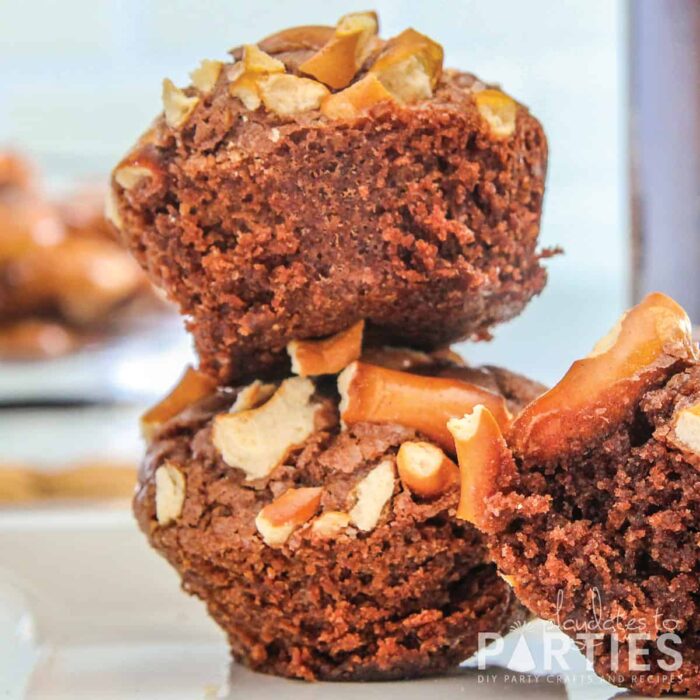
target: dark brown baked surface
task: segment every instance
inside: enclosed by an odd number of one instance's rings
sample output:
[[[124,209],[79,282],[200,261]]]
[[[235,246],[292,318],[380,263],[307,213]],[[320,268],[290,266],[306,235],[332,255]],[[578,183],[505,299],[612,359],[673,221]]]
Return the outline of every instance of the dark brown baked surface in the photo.
[[[506,632],[511,624],[525,620],[525,612],[488,559],[482,539],[474,527],[453,518],[460,492],[456,484],[437,498],[418,498],[396,480],[392,494],[371,531],[363,531],[350,525],[328,540],[316,537],[313,525],[324,512],[347,510],[356,484],[385,459],[394,460],[401,443],[419,438],[414,430],[397,425],[358,423],[342,431],[338,424],[338,400],[333,380],[315,380],[315,399],[324,405],[314,433],[265,479],[245,483],[245,472],[227,465],[212,442],[213,417],[229,409],[241,389],[224,389],[184,410],[155,431],[141,473],[133,507],[141,527],[153,546],[181,573],[183,589],[201,598],[228,636],[235,659],[262,672],[307,679],[389,679],[430,675],[457,665],[476,651],[479,631]],[[282,546],[271,547],[255,527],[258,513],[290,488],[323,487],[317,517],[295,530]],[[541,391],[541,386],[500,370],[450,368],[462,378],[494,391],[508,376],[508,403],[514,410]],[[156,469],[176,464],[184,483],[184,501],[177,519],[163,526],[156,517]],[[452,365],[435,363],[432,373],[439,374]]]
[[[329,119],[318,108],[283,117],[261,106],[251,111],[228,91],[232,65],[225,64],[209,94],[187,87],[182,98],[200,98],[184,125],[169,127],[162,115],[120,166],[141,168],[138,181],[113,179],[113,217],[122,238],[152,278],[186,314],[203,369],[223,382],[260,375],[285,364],[284,349],[289,340],[320,337],[338,332],[363,317],[379,341],[432,349],[460,338],[488,336],[489,328],[518,314],[532,296],[542,291],[546,276],[536,249],[547,161],[547,144],[541,125],[524,107],[508,99],[516,122],[509,136],[495,135],[477,107],[475,96],[487,87],[475,77],[458,71],[443,71],[430,98],[410,104],[384,101],[351,119]],[[275,43],[261,43],[294,74],[313,49],[273,52]]]
[[[516,418],[509,440],[516,461],[504,467],[491,495],[486,498],[475,521],[487,536],[489,551],[500,570],[509,577],[520,600],[537,615],[554,622],[581,644],[580,631],[601,634],[594,647],[595,670],[609,681],[652,696],[668,692],[700,695],[700,413],[700,365],[687,318],[671,301],[654,294],[627,316],[617,337],[600,347],[597,354],[575,364],[559,385]],[[597,378],[608,373],[611,367],[618,378],[599,386]],[[669,668],[676,660],[667,650],[680,654],[680,667]],[[666,633],[679,635],[658,644]],[[634,640],[632,634],[648,635],[647,640]],[[634,645],[643,651],[639,657],[632,652]],[[576,403],[584,395],[586,405]]]

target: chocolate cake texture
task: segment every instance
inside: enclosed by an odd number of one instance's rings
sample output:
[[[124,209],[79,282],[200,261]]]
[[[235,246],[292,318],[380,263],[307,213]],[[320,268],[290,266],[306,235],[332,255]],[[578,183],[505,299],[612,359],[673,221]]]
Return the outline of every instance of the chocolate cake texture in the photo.
[[[153,279],[179,306],[193,335],[202,369],[224,383],[285,370],[287,342],[335,334],[363,318],[377,341],[431,350],[461,338],[488,338],[491,327],[518,314],[533,295],[542,291],[546,277],[537,246],[547,161],[547,142],[540,124],[521,103],[468,73],[442,69],[442,47],[412,29],[386,42],[378,39],[376,15],[361,12],[341,19],[337,27],[296,27],[233,51],[233,62],[204,61],[192,75],[193,84],[183,90],[164,82],[164,112],[114,170],[109,211],[122,239]]]
[[[686,313],[670,298],[654,293],[629,312],[588,357],[575,363],[559,384],[523,410],[506,434],[509,450],[484,411],[450,424],[466,459],[480,443],[483,457],[478,468],[472,458],[470,475],[461,495],[460,514],[486,534],[489,552],[523,604],[539,616],[554,622],[588,652],[598,674],[611,682],[651,696],[670,692],[698,696],[700,687],[700,358]]]

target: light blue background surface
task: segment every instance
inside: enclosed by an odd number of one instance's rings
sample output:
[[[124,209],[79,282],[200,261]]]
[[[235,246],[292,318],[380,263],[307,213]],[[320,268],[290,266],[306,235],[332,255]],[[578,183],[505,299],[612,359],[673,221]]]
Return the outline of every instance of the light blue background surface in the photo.
[[[460,348],[473,361],[500,363],[547,381],[554,381],[576,356],[586,353],[627,304],[627,233],[624,3],[613,0],[537,0],[403,1],[381,0],[376,3],[385,36],[411,25],[439,40],[446,49],[446,64],[470,70],[487,80],[501,82],[507,91],[530,106],[546,127],[550,145],[550,168],[542,232],[542,246],[562,245],[567,255],[549,261],[550,285],[520,318],[497,330],[494,343]],[[160,110],[160,80],[167,75],[182,84],[201,58],[223,58],[229,48],[293,24],[331,23],[350,9],[366,9],[367,2],[331,0],[237,2],[233,0],[37,0],[0,2],[0,142],[16,143],[30,150],[48,174],[51,187],[61,187],[77,176],[104,175]]]

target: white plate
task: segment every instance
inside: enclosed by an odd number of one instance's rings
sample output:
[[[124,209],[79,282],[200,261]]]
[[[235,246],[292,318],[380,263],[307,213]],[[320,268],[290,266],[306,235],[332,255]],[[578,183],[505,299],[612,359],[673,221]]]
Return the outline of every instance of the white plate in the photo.
[[[256,674],[230,662],[224,636],[207,616],[202,603],[181,593],[177,577],[167,564],[149,549],[124,503],[94,508],[1,509],[0,513],[0,696],[5,700],[101,700],[162,699],[311,700],[358,698],[369,700],[401,696],[402,700],[416,700],[428,697],[482,700],[533,697],[605,700],[621,691],[597,678],[587,669],[585,659],[568,643],[568,639],[537,621],[507,635],[500,653],[481,656],[486,668],[480,669],[477,656],[450,676],[420,681],[352,684],[303,683]],[[566,668],[555,663],[548,674],[544,657],[548,642],[555,649],[568,646],[563,658]]]

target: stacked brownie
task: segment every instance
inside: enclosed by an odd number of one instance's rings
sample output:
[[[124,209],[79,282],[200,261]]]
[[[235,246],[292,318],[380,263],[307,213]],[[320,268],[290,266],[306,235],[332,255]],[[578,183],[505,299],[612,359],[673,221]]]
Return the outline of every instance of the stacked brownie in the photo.
[[[164,81],[164,112],[114,170],[108,212],[122,239],[156,283],[180,306],[199,353],[200,369],[189,369],[173,392],[143,417],[148,447],[134,504],[138,521],[154,547],[180,572],[184,589],[200,597],[228,635],[234,657],[258,670],[307,679],[384,679],[426,675],[457,665],[476,651],[479,632],[505,632],[527,614],[489,559],[486,540],[471,523],[455,518],[460,498],[460,475],[447,422],[483,404],[505,432],[516,414],[544,388],[501,368],[468,366],[446,346],[463,338],[487,338],[493,325],[517,315],[546,282],[537,243],[547,158],[546,138],[538,121],[503,91],[459,70],[443,70],[441,45],[411,28],[384,42],[372,12],[344,16],[335,27],[295,27],[232,51],[232,62],[203,61],[184,90]]]
[[[532,613],[556,622],[583,647],[602,676],[646,694],[700,692],[700,360],[685,311],[664,295],[650,295],[551,390],[497,367],[470,368],[446,346],[461,338],[487,338],[493,324],[515,316],[546,281],[536,247],[546,167],[546,142],[540,124],[512,97],[466,73],[442,69],[442,48],[411,28],[383,42],[373,12],[343,16],[336,27],[299,26],[231,51],[232,62],[203,61],[185,90],[164,81],[164,113],[115,169],[108,209],[111,220],[154,282],[179,304],[198,349],[200,368],[187,370],[175,390],[142,418],[148,447],[133,508],[150,541],[180,572],[185,590],[199,596],[228,635],[234,657],[260,671],[308,679],[388,679],[432,674],[460,663],[476,650],[479,632],[502,633]],[[581,629],[592,635],[590,648],[577,635]]]

